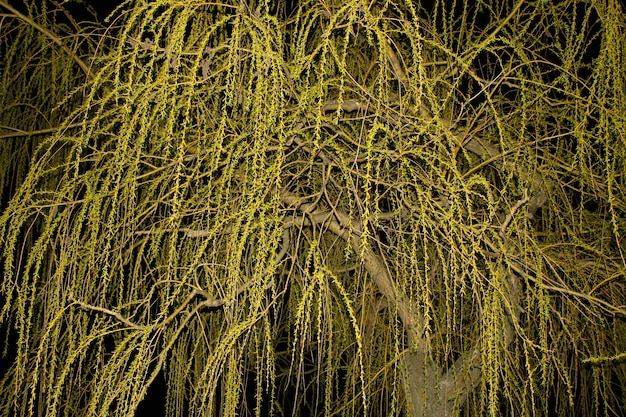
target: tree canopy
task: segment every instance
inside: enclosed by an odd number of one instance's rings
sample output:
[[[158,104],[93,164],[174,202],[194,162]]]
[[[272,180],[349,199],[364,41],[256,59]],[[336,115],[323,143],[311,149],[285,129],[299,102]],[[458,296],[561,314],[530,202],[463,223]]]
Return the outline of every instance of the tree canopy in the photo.
[[[0,379],[0,415],[132,416],[157,377],[165,379],[167,416],[286,416],[625,415],[626,374],[626,17],[618,0],[512,0],[452,1],[278,0],[127,0],[105,20],[77,18],[58,2],[27,2],[22,9],[0,0],[0,191],[0,327],[4,335],[5,372]]]

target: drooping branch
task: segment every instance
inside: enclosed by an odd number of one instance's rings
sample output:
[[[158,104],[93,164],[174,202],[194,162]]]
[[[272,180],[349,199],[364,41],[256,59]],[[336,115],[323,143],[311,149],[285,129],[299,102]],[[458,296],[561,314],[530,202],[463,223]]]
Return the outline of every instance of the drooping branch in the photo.
[[[77,64],[89,79],[93,78],[93,75],[88,65],[69,48],[65,44],[62,39],[61,39],[49,29],[38,24],[31,18],[25,15],[10,5],[4,0],[0,0],[0,6],[6,9],[17,18],[43,34],[54,43],[60,47]]]

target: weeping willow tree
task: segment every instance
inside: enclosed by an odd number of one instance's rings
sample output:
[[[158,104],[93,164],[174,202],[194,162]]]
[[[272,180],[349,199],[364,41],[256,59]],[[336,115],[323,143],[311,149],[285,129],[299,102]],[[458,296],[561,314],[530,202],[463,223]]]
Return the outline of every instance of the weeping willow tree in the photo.
[[[103,26],[75,21],[60,5],[47,8],[36,1],[19,10],[2,0],[0,124],[2,211],[0,215],[0,318],[7,369],[0,377],[0,415],[132,416],[155,380],[164,379],[166,416],[259,415],[291,416],[624,415],[626,377],[626,170],[626,20],[617,0],[439,2],[428,8],[412,1],[317,0],[271,1],[132,0],[120,6]]]

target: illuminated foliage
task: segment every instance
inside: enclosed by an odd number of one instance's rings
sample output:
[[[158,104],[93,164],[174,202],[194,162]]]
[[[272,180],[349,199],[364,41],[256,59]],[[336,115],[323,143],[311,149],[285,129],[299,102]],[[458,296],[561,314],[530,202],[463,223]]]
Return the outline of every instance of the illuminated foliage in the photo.
[[[626,337],[626,168],[626,18],[617,0],[438,2],[429,10],[412,1],[316,0],[286,1],[133,0],[120,5],[104,26],[76,21],[59,6],[48,9],[34,2],[21,11],[0,0],[5,12],[0,23],[0,133],[2,208],[0,215],[1,288],[0,327],[4,330],[9,368],[0,381],[0,415],[132,416],[156,378],[165,379],[167,416],[258,415],[295,416],[624,415]]]

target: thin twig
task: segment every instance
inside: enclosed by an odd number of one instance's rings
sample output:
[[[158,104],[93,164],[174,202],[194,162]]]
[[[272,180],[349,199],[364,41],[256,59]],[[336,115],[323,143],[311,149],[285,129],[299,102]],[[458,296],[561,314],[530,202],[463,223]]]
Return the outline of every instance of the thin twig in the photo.
[[[0,129],[8,129],[13,130],[13,132],[0,134],[0,139],[8,139],[16,137],[41,135],[51,133],[57,132],[59,129],[59,127],[54,127],[36,130],[30,131],[25,131],[11,127],[5,126],[0,126]],[[64,129],[68,129],[85,126],[83,122],[73,123],[64,127]]]
[[[515,213],[522,205],[528,202],[530,198],[528,195],[528,191],[526,188],[524,191],[524,198],[520,199],[511,209],[509,213],[506,217],[500,229],[499,233],[500,237],[505,238],[506,234],[506,230],[508,226],[512,220]]]

